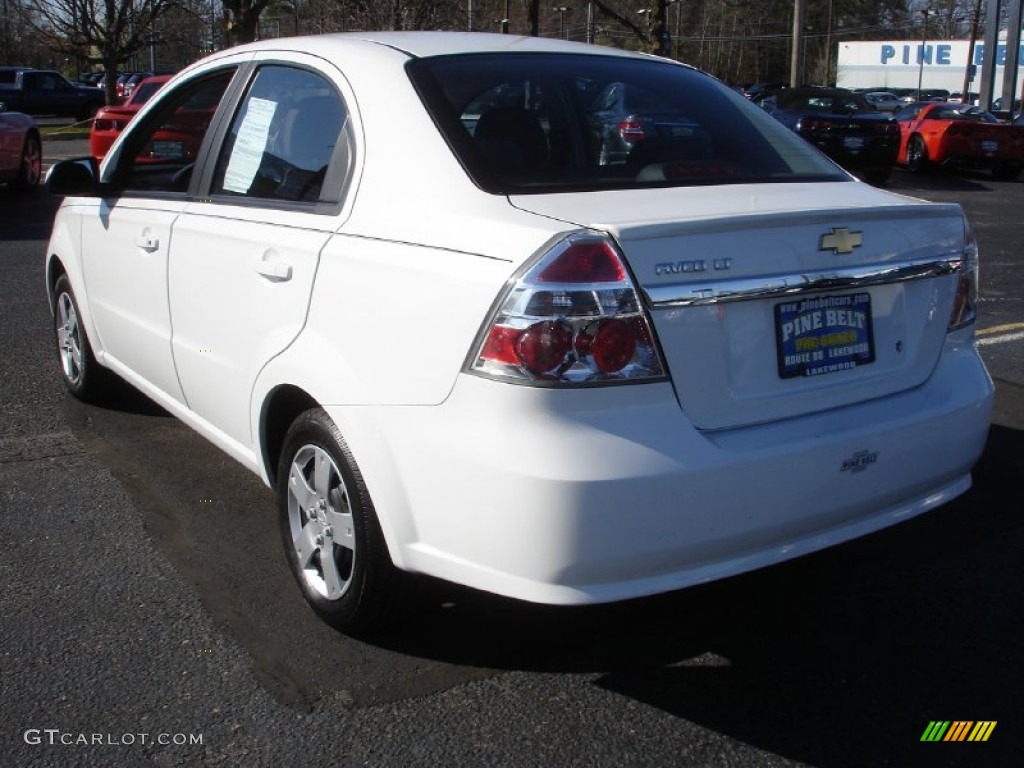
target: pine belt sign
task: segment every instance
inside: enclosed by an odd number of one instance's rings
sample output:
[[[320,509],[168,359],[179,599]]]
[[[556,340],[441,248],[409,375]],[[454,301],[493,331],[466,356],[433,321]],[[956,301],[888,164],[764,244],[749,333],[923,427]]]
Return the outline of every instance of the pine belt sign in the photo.
[[[985,55],[985,44],[979,40],[968,63],[969,40],[923,41],[893,41],[845,42],[838,45],[838,71],[837,84],[841,87],[917,87],[919,75],[923,75],[922,86],[926,88],[945,88],[952,91],[961,91],[967,64],[971,63],[979,74]],[[1006,43],[999,43],[996,48],[995,63],[996,68],[995,85],[998,93],[1002,80],[1002,69],[1006,63]],[[1018,54],[1019,63],[1024,65],[1024,44]]]

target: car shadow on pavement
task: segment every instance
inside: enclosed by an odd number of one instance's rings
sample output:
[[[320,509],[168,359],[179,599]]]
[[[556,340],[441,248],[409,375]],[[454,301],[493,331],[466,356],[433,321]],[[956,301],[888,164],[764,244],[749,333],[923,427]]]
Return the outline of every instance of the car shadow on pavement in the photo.
[[[975,473],[975,488],[953,503],[874,535],[768,569],[666,595],[603,606],[563,608],[526,604],[419,577],[407,610],[390,630],[355,640],[321,623],[302,601],[284,563],[272,493],[247,471],[163,411],[119,404],[100,410],[68,400],[65,416],[77,438],[129,491],[154,545],[194,589],[217,624],[249,653],[257,679],[281,702],[308,710],[321,698],[340,697],[362,707],[429,694],[509,671],[583,675],[584,681],[784,757],[823,766],[917,765],[936,755],[945,764],[995,765],[1020,748],[1021,638],[1024,634],[1021,551],[1024,546],[1019,481],[1024,475],[1024,429],[996,422]],[[992,720],[1000,723],[987,744],[922,745],[921,735],[932,720]],[[1004,412],[1021,414],[1020,402],[1012,400]],[[1024,401],[1015,388],[1000,390]]]
[[[971,491],[949,505],[884,532],[792,562],[732,579],[650,599],[586,609],[537,608],[438,587],[434,607],[378,645],[406,654],[501,669],[597,673],[594,684],[770,752],[819,766],[920,765],[1018,765],[1021,751],[1021,639],[1024,635],[1024,600],[1021,590],[1024,521],[1016,485],[1024,474],[1024,431],[995,425]],[[925,728],[934,720],[991,720],[1000,723],[988,743],[937,746],[920,742]]]
[[[18,192],[0,183],[0,242],[38,240],[47,241],[50,235],[54,216],[62,200],[48,194],[42,185],[25,192]]]
[[[936,189],[945,192],[990,192],[993,186],[1014,182],[996,180],[987,172],[939,168],[935,168],[923,173],[916,173],[897,167],[887,187],[895,191],[910,183],[918,190]]]

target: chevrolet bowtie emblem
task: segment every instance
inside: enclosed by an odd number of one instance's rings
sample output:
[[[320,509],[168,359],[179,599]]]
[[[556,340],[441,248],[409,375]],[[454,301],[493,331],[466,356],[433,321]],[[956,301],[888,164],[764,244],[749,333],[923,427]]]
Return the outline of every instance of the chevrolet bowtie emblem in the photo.
[[[831,250],[836,254],[846,254],[851,253],[853,249],[861,246],[863,239],[863,233],[859,231],[852,232],[846,228],[836,228],[832,227],[830,233],[822,235],[820,239],[818,250],[822,251],[827,250]]]

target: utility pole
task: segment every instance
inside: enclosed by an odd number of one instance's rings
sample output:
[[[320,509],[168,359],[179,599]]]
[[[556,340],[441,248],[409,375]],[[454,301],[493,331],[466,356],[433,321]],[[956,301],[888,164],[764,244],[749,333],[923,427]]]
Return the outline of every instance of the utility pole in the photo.
[[[834,85],[834,80],[831,75],[831,67],[832,61],[831,57],[833,41],[833,0],[829,0],[828,5],[826,45],[825,70],[824,85],[829,86]]]
[[[969,44],[967,60],[962,91],[962,103],[966,104],[970,104],[970,86],[976,71],[976,66],[974,63],[974,57],[979,28],[982,0],[976,0],[972,20],[971,34]]]
[[[790,86],[795,87],[799,85],[800,73],[801,50],[803,45],[802,38],[803,21],[804,17],[805,0],[794,0],[793,26],[792,29],[792,44],[790,74]]]
[[[8,0],[3,0],[3,55],[2,62],[5,66],[10,64],[10,52],[9,54],[10,41],[9,18]]]
[[[919,72],[917,94],[917,100],[921,101],[921,94],[923,79],[923,73],[925,58],[925,54],[927,35],[927,22],[930,10],[927,6],[920,11],[922,15],[922,42],[919,55]]]
[[[656,39],[656,43],[655,54],[665,57],[669,56],[671,52],[671,37],[667,25],[667,0],[658,0],[656,8],[654,31]]]

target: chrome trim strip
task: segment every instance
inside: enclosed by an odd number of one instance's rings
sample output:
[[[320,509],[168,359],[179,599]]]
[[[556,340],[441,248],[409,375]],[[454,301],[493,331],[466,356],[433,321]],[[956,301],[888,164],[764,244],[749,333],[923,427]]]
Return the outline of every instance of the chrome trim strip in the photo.
[[[944,276],[961,273],[965,269],[963,258],[950,256],[942,259],[862,266],[772,277],[736,279],[711,282],[646,286],[642,288],[651,308],[699,306],[759,299],[772,299],[825,290],[859,288],[868,286]]]

